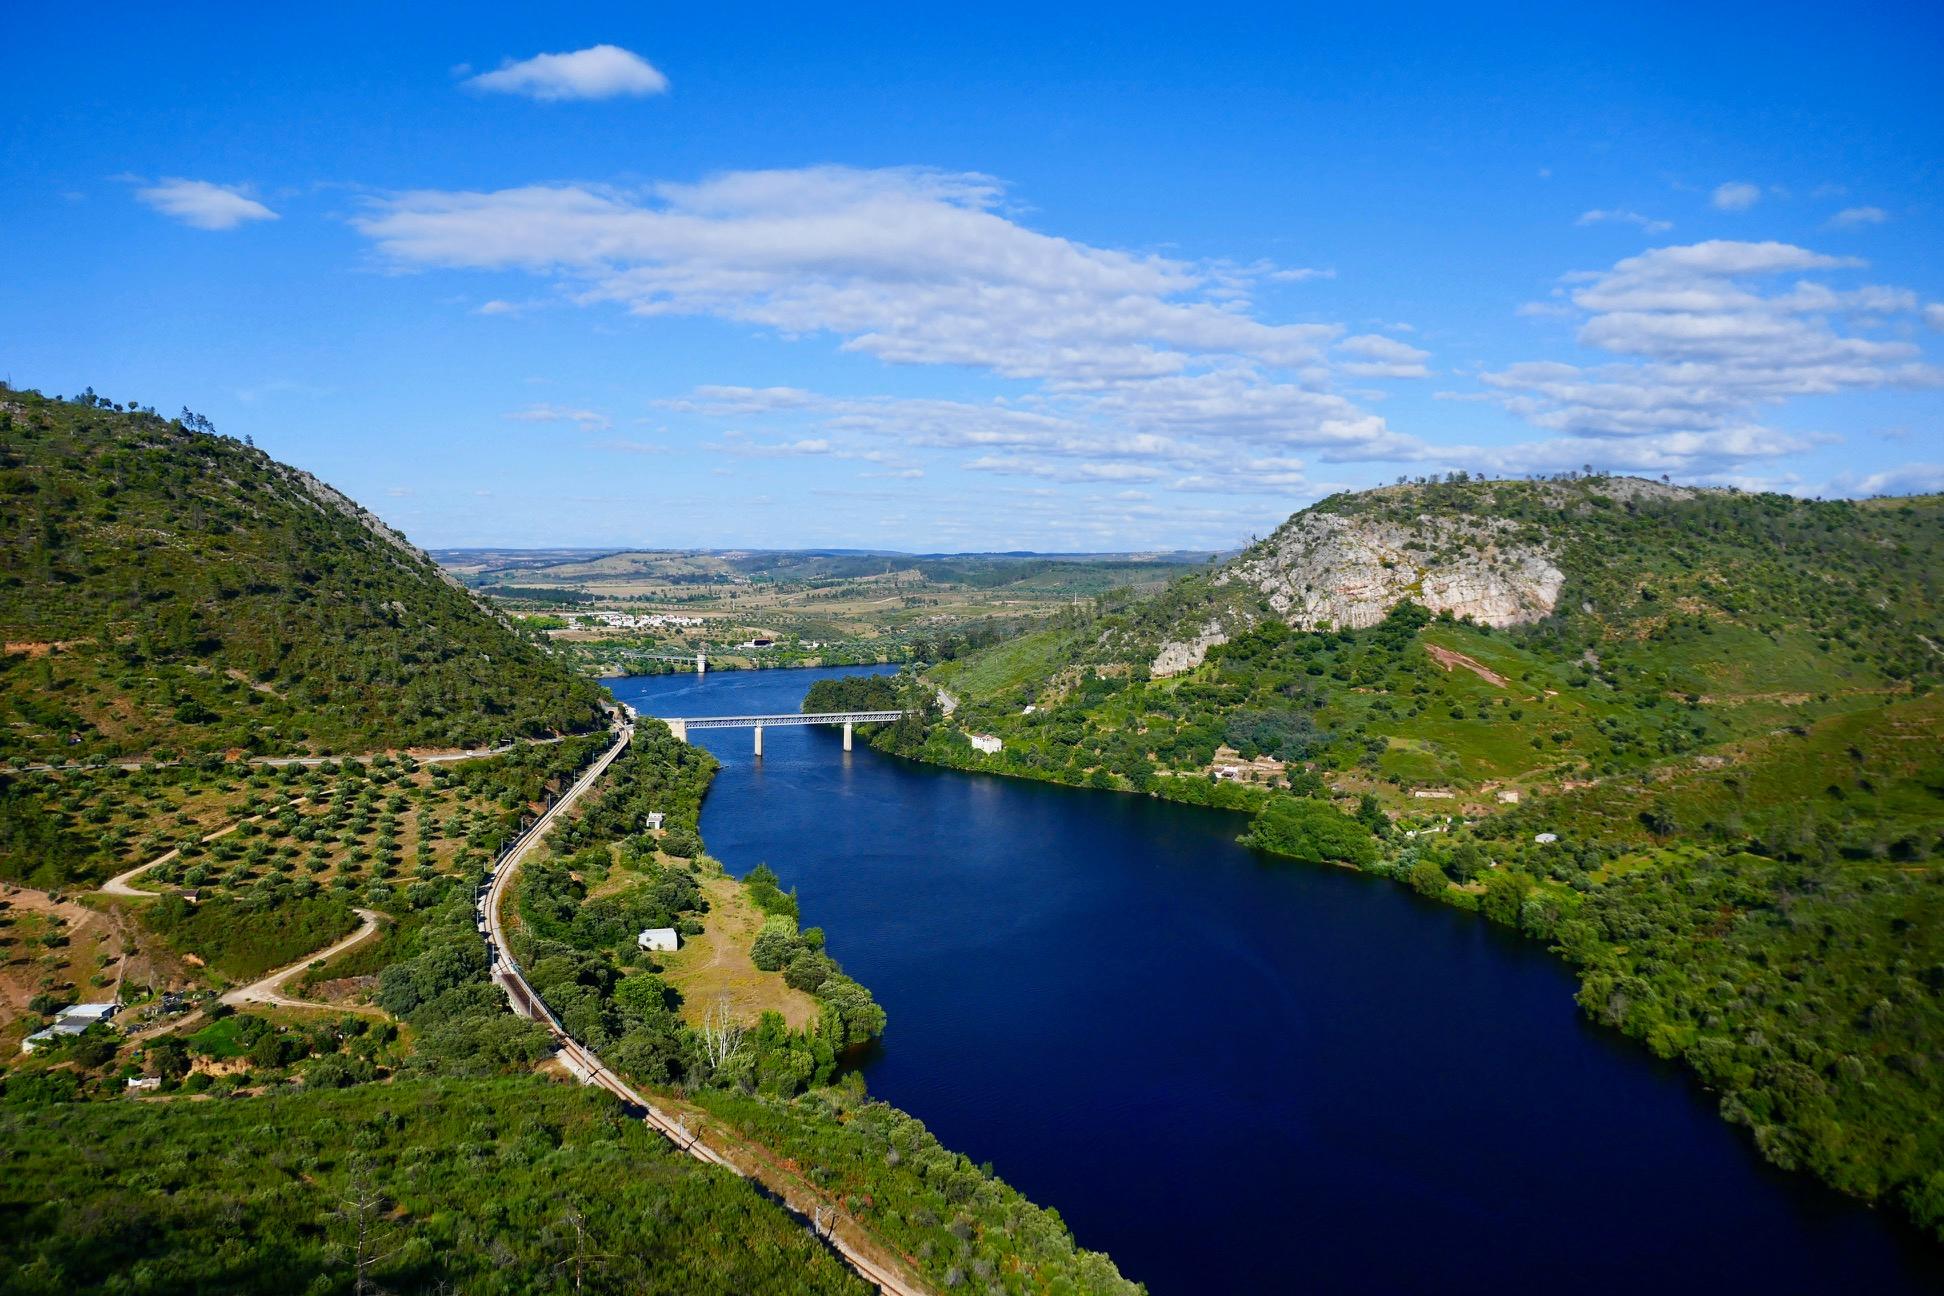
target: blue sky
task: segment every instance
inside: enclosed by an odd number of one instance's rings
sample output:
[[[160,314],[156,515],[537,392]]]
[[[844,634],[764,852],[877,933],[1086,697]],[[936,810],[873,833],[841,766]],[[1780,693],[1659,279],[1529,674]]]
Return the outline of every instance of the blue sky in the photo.
[[[1377,6],[1243,10],[989,6],[938,17],[910,7],[579,6],[566,18],[529,5],[403,6],[21,10],[0,95],[0,237],[13,254],[0,308],[0,372],[15,384],[193,410],[351,492],[423,544],[1129,549],[1233,544],[1330,491],[1456,468],[1497,474],[1593,467],[1823,495],[1944,489],[1944,13],[1935,6],[1575,6],[1570,14]]]

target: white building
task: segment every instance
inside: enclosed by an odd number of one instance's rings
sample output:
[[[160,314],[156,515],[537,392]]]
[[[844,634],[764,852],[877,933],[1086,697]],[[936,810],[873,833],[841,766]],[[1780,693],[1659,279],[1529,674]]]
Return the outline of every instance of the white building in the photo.
[[[643,929],[637,939],[638,950],[670,952],[679,949],[679,935],[673,927]]]
[[[120,1008],[120,1004],[109,1002],[71,1005],[60,1010],[53,1025],[47,1029],[28,1036],[22,1043],[23,1051],[32,1053],[40,1044],[50,1042],[58,1036],[73,1036],[81,1034],[91,1026],[109,1021]]]
[[[651,812],[645,818],[644,823],[647,830],[653,831],[662,829],[664,821],[664,812]]]
[[[1549,844],[1556,843],[1559,839],[1557,834],[1549,832],[1543,832],[1535,835],[1534,842],[1538,844]]]

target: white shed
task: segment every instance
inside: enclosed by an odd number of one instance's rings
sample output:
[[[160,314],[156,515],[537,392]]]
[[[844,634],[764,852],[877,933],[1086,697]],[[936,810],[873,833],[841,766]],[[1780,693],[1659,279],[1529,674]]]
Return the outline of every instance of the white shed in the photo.
[[[644,929],[637,938],[638,949],[645,951],[676,951],[679,947],[679,936],[676,929],[668,927]]]
[[[652,812],[645,816],[644,824],[647,830],[659,830],[663,827],[664,819],[664,812]]]
[[[1543,832],[1535,835],[1534,842],[1538,844],[1550,844],[1558,842],[1559,838],[1557,834],[1549,832]]]

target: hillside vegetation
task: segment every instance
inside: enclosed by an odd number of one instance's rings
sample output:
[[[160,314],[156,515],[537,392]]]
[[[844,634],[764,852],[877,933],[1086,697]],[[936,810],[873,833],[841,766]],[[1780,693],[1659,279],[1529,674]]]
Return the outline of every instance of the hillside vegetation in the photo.
[[[1234,808],[1255,816],[1244,840],[1275,855],[1374,871],[1547,942],[1581,967],[1585,1011],[1696,1069],[1769,1158],[1944,1228],[1944,912],[1944,703],[1934,691],[1944,660],[1937,584],[1944,575],[1944,499],[1810,502],[1623,479],[1438,481],[1325,499],[1228,564],[1182,577],[1157,597],[1105,596],[1048,628],[943,664],[896,687],[912,715],[872,736],[877,745],[939,763]]]
[[[861,1293],[870,1290],[789,1216],[727,1171],[697,1164],[596,1090],[519,1079],[488,1081],[418,1080],[228,1102],[0,1104],[0,1146],[6,1150],[0,1205],[8,1242],[0,1251],[0,1290],[24,1294],[126,1289],[163,1294],[388,1291],[710,1293]]]
[[[66,402],[0,389],[0,636],[0,761],[10,765],[210,752],[361,752],[414,745],[450,747],[587,729],[599,723],[599,693],[444,578],[429,558],[335,490],[239,441],[217,435],[196,415],[175,421],[85,397]]]

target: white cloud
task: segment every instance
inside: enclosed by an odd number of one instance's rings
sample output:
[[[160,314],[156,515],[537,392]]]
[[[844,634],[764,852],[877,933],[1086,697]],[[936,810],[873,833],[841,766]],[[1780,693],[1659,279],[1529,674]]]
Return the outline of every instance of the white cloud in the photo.
[[[1356,357],[1340,365],[1344,373],[1367,378],[1414,378],[1429,377],[1429,372],[1424,363],[1430,353],[1395,339],[1372,333],[1343,339],[1334,349],[1340,354]]]
[[[1234,354],[1282,367],[1314,363],[1341,329],[1335,325],[1266,323],[1221,296],[1236,274],[1227,268],[1094,247],[1030,230],[996,211],[1002,190],[990,177],[905,168],[871,171],[819,166],[802,170],[730,173],[695,184],[663,184],[643,193],[579,186],[536,186],[492,192],[416,192],[382,201],[356,223],[388,256],[405,265],[528,270],[573,281],[582,302],[613,302],[641,315],[715,315],[795,334],[841,335],[844,348],[897,363],[973,365],[1010,377],[1087,384],[1182,372],[1209,354]]]
[[[1151,481],[1163,475],[1163,470],[1155,464],[1117,461],[1052,461],[1019,456],[985,455],[966,461],[963,466],[968,470],[1007,475],[1027,476],[1056,481],[1075,482]]]
[[[1944,379],[1903,337],[1873,335],[1871,330],[1918,310],[1917,297],[1907,290],[1870,284],[1841,290],[1807,277],[1772,287],[1775,278],[1856,270],[1863,263],[1783,243],[1712,241],[1651,251],[1616,263],[1609,271],[1567,276],[1567,297],[1581,321],[1577,340],[1617,358],[1595,366],[1532,360],[1481,375],[1504,406],[1556,439],[1482,454],[1496,466],[1526,470],[1592,461],[1613,469],[1689,471],[1797,453],[1816,441],[1762,427],[1759,411],[1799,396],[1885,388],[1934,386]]]
[[[833,455],[854,456],[881,444],[985,453],[985,471],[1038,472],[1061,479],[1090,480],[1076,464],[1144,460],[1186,470],[1206,461],[1209,445],[1238,440],[1353,459],[1416,445],[1331,386],[1335,378],[1422,378],[1429,352],[1375,333],[1348,337],[1342,324],[1273,321],[1250,303],[1254,286],[1329,277],[1325,270],[1192,260],[1090,245],[1029,229],[1005,207],[1003,186],[988,176],[910,168],[867,170],[834,167],[722,174],[700,182],[629,189],[576,185],[531,186],[492,192],[412,191],[375,202],[355,223],[394,263],[407,268],[521,269],[558,284],[579,305],[617,305],[639,316],[706,316],[765,327],[786,338],[829,337],[842,350],[897,364],[964,367],[1021,386],[1006,402],[828,396],[793,389],[703,387],[669,406],[718,422],[760,417],[768,445],[788,445],[792,436],[830,441]]]
[[[196,228],[215,231],[228,230],[248,222],[279,219],[278,214],[246,194],[240,187],[224,186],[205,181],[166,177],[157,184],[137,190],[138,200],[170,217]]]
[[[1718,210],[1729,212],[1743,212],[1754,206],[1761,199],[1761,189],[1752,183],[1735,181],[1720,184],[1712,192],[1710,203]]]
[[[1829,485],[1831,493],[1853,497],[1944,492],[1944,463],[1911,463],[1859,477],[1845,474],[1834,479]]]
[[[1923,306],[1922,314],[1926,324],[1933,329],[1944,330],[1944,304],[1933,303]]]
[[[1580,226],[1588,226],[1603,223],[1618,223],[1633,224],[1650,234],[1663,233],[1673,228],[1672,222],[1662,219],[1651,218],[1630,210],[1613,209],[1609,210],[1589,210],[1582,213],[1575,223]]]
[[[474,313],[485,316],[512,314],[517,313],[519,308],[512,303],[501,299],[494,299],[486,302],[477,307]]]
[[[539,101],[594,100],[626,96],[638,97],[663,94],[670,88],[666,76],[639,55],[611,44],[602,44],[569,53],[545,53],[520,61],[511,61],[494,71],[471,77],[462,84],[484,92],[520,94]]]
[[[1856,282],[1862,262],[1780,242],[1720,240],[1652,249],[1603,269],[1562,276],[1549,302],[1520,309],[1563,316],[1596,360],[1514,362],[1481,374],[1480,390],[1451,396],[1493,402],[1537,431],[1525,445],[1449,448],[1392,429],[1346,381],[1429,377],[1431,354],[1385,332],[1354,333],[1340,322],[1282,322],[1250,299],[1260,285],[1317,273],[1090,245],[1028,227],[995,179],[974,173],[814,166],[636,188],[545,184],[490,192],[420,191],[375,200],[354,223],[399,268],[528,272],[580,306],[733,321],[891,364],[954,367],[952,382],[1001,397],[831,395],[803,388],[705,385],[661,404],[742,457],[826,456],[873,465],[863,476],[894,483],[918,479],[937,457],[991,476],[1064,484],[1148,484],[1178,511],[1192,492],[1289,498],[1317,489],[1304,463],[1435,463],[1523,472],[1595,462],[1607,468],[1732,478],[1820,444],[1819,437],[1767,427],[1767,410],[1799,396],[1934,384],[1940,379],[1906,335],[1913,318],[1944,319],[1905,288]],[[607,425],[596,412],[537,406],[517,417]]]
[[[759,458],[777,458],[833,454],[834,446],[828,438],[803,438],[793,442],[783,443],[750,442],[732,438],[712,448],[738,457]]]
[[[583,431],[605,430],[611,426],[611,421],[605,414],[589,409],[568,408],[544,403],[538,403],[521,410],[508,412],[502,417],[513,421],[543,423],[572,422]]]
[[[1850,228],[1884,223],[1889,219],[1888,214],[1881,208],[1873,206],[1860,206],[1843,209],[1830,218],[1827,223],[1829,227],[1839,229]]]

